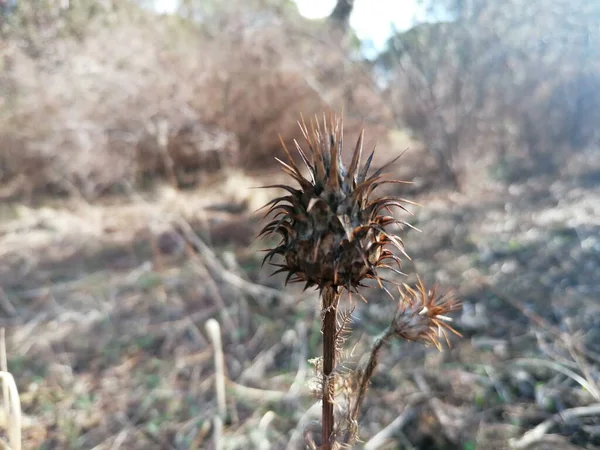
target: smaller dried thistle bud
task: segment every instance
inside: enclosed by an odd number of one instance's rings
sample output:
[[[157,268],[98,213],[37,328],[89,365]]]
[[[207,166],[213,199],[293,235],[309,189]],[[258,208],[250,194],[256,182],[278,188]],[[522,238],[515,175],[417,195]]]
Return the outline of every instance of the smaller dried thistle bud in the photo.
[[[460,304],[452,294],[438,294],[436,285],[431,290],[427,290],[419,277],[417,285],[413,288],[403,283],[403,289],[399,289],[400,295],[398,309],[392,323],[393,334],[410,341],[418,341],[432,345],[441,350],[440,339],[442,335],[449,346],[448,331],[461,336],[450,324],[452,320],[447,314],[460,308]]]

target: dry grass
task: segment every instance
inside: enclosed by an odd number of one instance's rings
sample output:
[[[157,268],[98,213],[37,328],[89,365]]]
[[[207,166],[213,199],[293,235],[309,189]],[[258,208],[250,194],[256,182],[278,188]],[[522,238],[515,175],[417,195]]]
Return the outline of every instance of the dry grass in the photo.
[[[19,216],[2,223],[0,267],[5,325],[9,331],[9,366],[16,377],[23,407],[23,448],[176,448],[213,448],[217,435],[224,448],[297,448],[310,424],[313,400],[308,389],[314,373],[306,361],[320,353],[317,296],[281,292],[282,279],[270,280],[259,267],[261,255],[246,239],[257,229],[256,218],[248,213],[215,211],[215,199],[239,203],[241,187],[261,185],[266,181],[238,175],[237,181],[222,181],[184,193],[166,187],[149,194],[91,204],[64,200],[40,209],[17,208]],[[562,200],[559,206],[519,195],[517,184],[511,197],[501,191],[458,196],[434,193],[416,199],[428,206],[417,210],[417,224],[424,232],[410,237],[408,252],[420,255],[419,270],[424,276],[458,288],[468,307],[457,325],[466,338],[453,343],[451,352],[442,354],[396,343],[383,348],[367,410],[361,422],[361,436],[371,448],[396,448],[409,442],[415,448],[507,448],[510,437],[516,439],[548,418],[550,427],[540,442],[566,449],[570,442],[591,449],[596,445],[590,430],[597,425],[597,416],[570,416],[568,425],[555,418],[556,411],[592,406],[598,401],[571,376],[533,361],[549,360],[593,384],[599,368],[594,358],[594,297],[593,254],[586,250],[597,215],[594,191],[555,182],[550,189]],[[353,339],[354,355],[366,353],[373,338],[385,327],[394,308],[385,297],[374,296],[356,308]],[[215,386],[214,346],[204,328],[211,318],[219,323],[225,371],[226,416],[221,421]],[[540,273],[554,273],[542,267],[562,252],[572,254],[574,267],[564,265],[553,277],[578,277],[575,283],[549,292],[539,281]],[[243,224],[219,242],[213,236],[223,223]],[[246,190],[249,204],[264,204],[263,190]],[[533,222],[522,207],[505,210],[505,205],[523,201],[536,213]],[[575,216],[578,238],[559,230]],[[582,332],[567,336],[556,327],[569,323]],[[502,228],[517,220],[523,225],[519,232]],[[510,272],[515,260],[524,267],[520,272]],[[563,314],[556,326],[552,315]]]
[[[273,403],[287,402],[283,381],[267,385],[259,382],[260,367],[274,357],[262,356],[265,328],[260,317],[269,310],[271,302],[293,302],[292,298],[272,289],[254,284],[237,264],[257,267],[257,249],[248,249],[230,234],[218,260],[187,227],[188,222],[200,227],[207,222],[220,224],[226,221],[245,223],[248,217],[210,211],[213,204],[208,197],[225,199],[228,183],[214,187],[213,194],[182,194],[165,187],[170,194],[146,200],[137,198],[125,204],[104,206],[106,215],[98,215],[99,206],[72,205],[69,214],[60,207],[28,212],[44,219],[51,229],[49,240],[26,226],[20,230],[30,235],[18,250],[3,244],[3,258],[9,270],[19,268],[19,258],[31,254],[36,259],[34,273],[17,275],[17,284],[3,282],[8,302],[13,303],[17,314],[11,321],[11,343],[16,346],[16,364],[24,377],[23,403],[29,414],[25,431],[26,448],[37,448],[43,441],[52,448],[85,448],[109,446],[116,440],[127,448],[178,447],[187,448],[195,440],[202,443],[202,422],[212,416],[211,348],[202,332],[203,323],[214,316],[221,324],[229,374],[232,378],[231,362],[238,359],[257,365],[240,379],[239,366],[235,383],[229,385],[245,403],[262,401],[274,392]],[[79,229],[78,215],[98,221],[98,229]],[[241,339],[250,339],[242,351],[231,359],[230,346]],[[11,233],[20,232],[7,226],[3,239],[8,245],[12,240]],[[252,428],[252,417],[243,417],[245,431]],[[246,227],[241,234],[245,242],[254,232]],[[234,414],[246,416],[252,412],[242,406]],[[199,232],[210,243],[210,228]],[[162,236],[170,236],[172,244],[161,242]],[[168,436],[162,436],[165,425],[170,422]],[[53,246],[53,242],[61,241],[63,250]],[[48,273],[42,266],[49,263],[53,267]],[[236,190],[240,189],[242,178],[237,177]],[[180,249],[176,246],[178,238],[184,245]],[[264,201],[258,197],[248,203]],[[155,392],[148,397],[148,388]]]

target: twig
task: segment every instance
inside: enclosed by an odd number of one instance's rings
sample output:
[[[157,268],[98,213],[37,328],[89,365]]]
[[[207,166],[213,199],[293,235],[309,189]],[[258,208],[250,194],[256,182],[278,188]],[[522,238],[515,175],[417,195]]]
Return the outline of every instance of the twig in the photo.
[[[205,328],[208,334],[214,348],[215,374],[215,387],[217,399],[217,404],[219,416],[222,420],[226,419],[227,412],[226,403],[225,378],[225,369],[224,356],[222,346],[220,327],[219,323],[214,319],[210,319],[205,323]]]
[[[190,446],[189,450],[197,450],[201,447],[200,446],[209,432],[211,427],[210,422],[208,421],[204,421],[202,425],[198,431],[191,445]]]
[[[6,348],[6,344],[5,327],[0,330],[0,370],[4,372],[8,373],[7,360]],[[2,394],[4,401],[4,412],[7,422],[10,420],[10,403],[8,400],[10,395],[9,390],[7,383],[2,383]]]
[[[127,438],[131,430],[125,429],[121,431],[120,431],[115,438],[111,446],[110,450],[119,450]]]
[[[600,396],[596,387],[588,382],[585,378],[573,371],[553,361],[549,361],[540,359],[528,358],[521,358],[510,361],[514,364],[521,365],[527,365],[540,366],[555,370],[570,378],[579,384],[585,389],[598,401],[600,401]]]
[[[5,402],[5,411],[6,415],[8,436],[11,450],[21,450],[22,442],[21,430],[22,428],[22,414],[20,400],[18,390],[13,376],[8,372],[6,352],[5,333],[5,328],[0,329],[0,362],[2,370],[0,373],[0,378],[2,382],[3,401]]]
[[[583,375],[588,382],[589,386],[594,389],[593,390],[592,394],[596,400],[596,401],[600,401],[600,384],[596,384],[589,365],[578,353],[576,348],[577,346],[572,337],[576,333],[573,331],[565,338],[566,342],[567,348],[577,365]]]
[[[381,335],[376,338],[371,350],[368,362],[362,372],[359,383],[359,389],[355,399],[351,406],[348,421],[349,424],[347,433],[345,438],[345,442],[351,445],[356,441],[358,432],[358,417],[367,390],[374,371],[377,365],[379,354],[384,343],[386,342],[393,332],[391,327],[388,327]]]
[[[509,404],[513,402],[513,397],[509,390],[504,386],[493,367],[484,364],[484,369],[499,396],[500,396],[502,400],[505,404]]]
[[[286,401],[297,396],[307,394],[307,392],[299,392],[291,397],[289,392],[262,389],[245,386],[234,382],[228,379],[227,386],[230,387],[235,393],[235,394],[246,399],[258,401],[262,403],[267,402],[279,402]]]
[[[268,428],[271,422],[276,418],[276,414],[272,411],[268,410],[263,416],[260,420],[258,425],[258,429],[260,433],[260,440],[258,446],[260,450],[268,450],[271,448],[269,440],[267,436]]]
[[[509,440],[509,445],[514,449],[523,449],[542,439],[550,431],[553,426],[561,421],[567,421],[577,417],[595,415],[600,415],[600,403],[592,405],[568,409],[554,415],[527,432],[519,439],[513,438]]]
[[[7,417],[8,423],[7,427],[8,429],[8,436],[11,450],[21,450],[21,434],[22,422],[21,407],[19,397],[19,395],[15,381],[13,377],[10,373],[2,371],[0,374],[0,379],[3,385],[7,385],[9,394],[9,396],[3,400],[10,403],[10,411],[12,416]]]
[[[207,282],[205,285],[209,292],[212,298],[215,302],[221,318],[226,328],[226,329],[233,330],[238,329],[228,309],[225,301],[220,292],[219,286],[217,284],[214,280],[212,274],[210,274],[205,264],[199,263],[201,264],[195,264],[195,268],[203,272],[202,275],[206,275],[203,279]],[[232,336],[238,336],[234,333],[231,333]],[[195,262],[199,262],[197,259]]]
[[[308,343],[306,325],[301,321],[297,328],[299,350],[299,354],[297,358],[298,362],[298,369],[295,378],[288,391],[288,395],[292,396],[296,396],[301,390],[306,378],[307,369],[308,365],[306,361],[308,353]]]
[[[46,285],[42,287],[24,290],[14,294],[21,299],[33,299],[51,293],[64,294],[72,290],[74,290],[84,286],[89,286],[92,280],[105,281],[105,275],[109,275],[109,271],[100,271],[102,272],[97,272],[72,281],[61,282],[50,285]]]
[[[283,349],[285,348],[285,344],[279,340],[272,347],[261,352],[256,356],[254,358],[253,362],[247,366],[239,376],[239,381],[245,382],[251,379],[260,379],[264,378],[265,373],[269,365],[272,365],[276,355]]]
[[[392,437],[392,435],[402,429],[407,423],[413,419],[416,413],[414,407],[406,406],[402,413],[393,421],[387,426],[369,440],[364,446],[364,450],[378,450],[386,441]]]
[[[443,403],[435,396],[433,391],[424,376],[422,368],[413,374],[413,379],[421,391],[424,395],[424,400],[426,400],[442,430],[441,430],[447,439],[448,439],[456,444],[456,437],[452,430],[448,427],[447,422],[444,418],[446,416],[444,412]]]
[[[216,255],[209,246],[204,243],[196,234],[189,223],[181,219],[176,222],[180,232],[197,251],[202,255],[206,266],[213,277],[224,281],[252,295],[259,303],[262,307],[266,308],[267,306],[264,302],[264,297],[273,297],[287,304],[294,304],[294,298],[278,290],[256,284],[242,278],[228,270],[220,263]]]
[[[13,317],[17,315],[18,315],[17,311],[13,304],[11,303],[2,287],[0,287],[0,305],[5,312],[10,316]]]
[[[222,450],[222,437],[223,421],[220,416],[219,417],[218,415],[214,417],[214,425],[213,423],[214,428],[213,432],[214,438],[214,444],[215,450]]]
[[[286,448],[286,450],[295,450],[304,446],[300,442],[305,430],[305,429],[310,423],[313,420],[318,417],[319,412],[321,408],[320,402],[316,402],[304,413],[298,422],[298,424],[292,433],[290,439]]]

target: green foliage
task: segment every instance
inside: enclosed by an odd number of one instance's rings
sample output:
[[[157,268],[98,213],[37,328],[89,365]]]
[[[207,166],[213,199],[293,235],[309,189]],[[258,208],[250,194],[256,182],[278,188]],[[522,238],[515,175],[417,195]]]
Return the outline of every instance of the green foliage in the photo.
[[[74,402],[74,407],[80,410],[88,410],[92,409],[93,406],[95,401],[93,394],[88,393],[84,393],[79,395],[78,395]]]
[[[476,442],[472,441],[468,441],[463,444],[463,450],[476,450],[477,446]]]

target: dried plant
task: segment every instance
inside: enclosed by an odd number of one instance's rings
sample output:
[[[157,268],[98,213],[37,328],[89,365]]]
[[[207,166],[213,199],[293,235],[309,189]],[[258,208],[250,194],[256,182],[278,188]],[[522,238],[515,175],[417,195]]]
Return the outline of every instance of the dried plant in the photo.
[[[451,294],[438,294],[437,285],[428,291],[419,277],[417,285],[413,288],[406,284],[399,288],[399,297],[396,311],[390,324],[384,332],[376,339],[365,367],[357,374],[358,382],[358,390],[352,401],[347,414],[348,427],[345,441],[351,444],[356,440],[358,433],[358,417],[371,378],[376,367],[379,354],[384,344],[393,337],[398,337],[405,340],[432,345],[441,350],[439,338],[443,336],[449,346],[448,332],[461,335],[449,325],[451,319],[446,315],[458,309],[460,305]]]
[[[274,199],[266,205],[271,221],[264,227],[259,236],[279,235],[282,240],[273,248],[268,249],[263,262],[268,261],[279,269],[273,273],[287,273],[286,282],[305,282],[305,288],[316,287],[320,290],[322,314],[323,359],[315,365],[321,373],[320,394],[322,401],[322,449],[331,449],[339,444],[337,437],[342,433],[334,422],[334,395],[341,382],[341,368],[337,364],[343,343],[347,337],[350,319],[349,314],[338,315],[338,304],[344,289],[363,297],[357,288],[365,287],[365,279],[372,279],[391,296],[377,269],[389,269],[400,274],[400,259],[393,250],[406,256],[402,239],[388,231],[387,226],[395,224],[403,228],[411,225],[394,217],[392,207],[408,212],[404,205],[410,201],[394,196],[373,197],[374,190],[384,184],[407,182],[385,178],[384,172],[398,157],[387,163],[372,174],[368,174],[374,155],[374,149],[361,167],[364,132],[359,135],[348,169],[342,163],[343,133],[342,120],[332,115],[328,119],[311,121],[309,129],[303,118],[299,125],[306,142],[305,149],[295,141],[296,149],[307,171],[305,176],[282,141],[289,162],[279,160],[285,172],[299,184],[299,189],[281,184],[264,187],[284,189],[289,194]],[[398,310],[388,330],[375,346],[370,365],[360,378],[358,393],[348,413],[349,432],[345,442],[353,441],[357,434],[357,418],[364,394],[376,364],[376,356],[384,342],[394,334],[408,340],[429,342],[438,345],[436,333],[451,330],[446,314],[457,308],[457,303],[448,298],[438,296],[435,290],[429,293],[420,281],[415,290],[406,285],[401,289]],[[281,257],[280,262],[271,262],[277,254]]]

